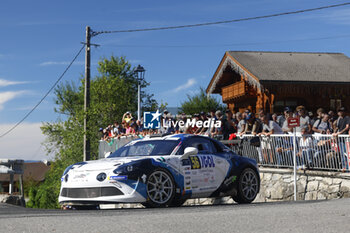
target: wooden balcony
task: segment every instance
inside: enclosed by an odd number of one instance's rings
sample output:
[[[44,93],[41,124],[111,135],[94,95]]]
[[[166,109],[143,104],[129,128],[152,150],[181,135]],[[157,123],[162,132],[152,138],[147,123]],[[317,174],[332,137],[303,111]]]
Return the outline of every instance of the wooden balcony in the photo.
[[[244,82],[246,81],[240,81],[222,88],[222,97],[224,102],[230,100],[243,96],[247,94],[247,84]]]

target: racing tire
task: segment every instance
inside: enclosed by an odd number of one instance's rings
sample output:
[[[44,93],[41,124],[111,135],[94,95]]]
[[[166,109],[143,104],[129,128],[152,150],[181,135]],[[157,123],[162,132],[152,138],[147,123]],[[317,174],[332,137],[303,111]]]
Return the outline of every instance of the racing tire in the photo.
[[[153,171],[148,177],[146,183],[147,200],[145,203],[141,203],[147,208],[167,207],[173,202],[175,194],[175,183],[173,178],[171,174],[167,170],[159,168]]]
[[[236,195],[232,197],[234,201],[240,204],[244,204],[251,203],[256,197],[259,191],[259,178],[257,172],[255,171],[251,168],[245,168],[241,174],[239,178],[238,185],[237,195]]]

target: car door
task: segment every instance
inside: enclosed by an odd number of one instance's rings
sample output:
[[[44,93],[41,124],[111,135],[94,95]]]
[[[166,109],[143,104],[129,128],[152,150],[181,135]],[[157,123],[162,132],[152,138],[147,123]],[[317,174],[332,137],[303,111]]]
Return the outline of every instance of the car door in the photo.
[[[212,141],[209,139],[202,137],[192,137],[185,143],[185,147],[194,147],[198,149],[198,154],[194,156],[190,156],[187,161],[182,161],[185,177],[184,175],[185,188],[192,191],[192,197],[204,197],[208,196],[212,193],[219,187],[223,180],[226,175],[224,171],[227,170],[224,166],[226,160],[217,156],[216,157],[217,150]]]

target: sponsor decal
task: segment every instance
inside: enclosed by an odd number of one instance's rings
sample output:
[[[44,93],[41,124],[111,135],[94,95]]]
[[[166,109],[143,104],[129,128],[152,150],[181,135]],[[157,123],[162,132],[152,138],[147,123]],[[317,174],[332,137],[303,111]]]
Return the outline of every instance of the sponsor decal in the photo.
[[[232,176],[228,178],[224,181],[225,186],[226,185],[227,186],[232,183],[235,182],[236,178],[237,180],[237,176]]]
[[[192,173],[190,171],[186,171],[185,174],[188,175]]]
[[[186,187],[185,190],[191,190],[191,187]]]
[[[144,174],[141,176],[141,178],[144,184],[145,183],[146,183],[147,176]]]
[[[187,180],[190,180],[192,178],[188,176],[184,178]]]
[[[189,181],[185,183],[187,184],[185,185],[190,185],[192,183]]]
[[[125,175],[122,175],[118,176],[109,176],[108,180],[127,180],[127,176]]]
[[[190,170],[192,168],[190,167],[184,167],[184,170]]]

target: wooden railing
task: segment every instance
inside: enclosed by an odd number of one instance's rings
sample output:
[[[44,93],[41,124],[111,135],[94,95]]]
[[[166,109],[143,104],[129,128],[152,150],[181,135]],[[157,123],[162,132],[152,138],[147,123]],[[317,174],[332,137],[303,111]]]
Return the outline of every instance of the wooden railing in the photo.
[[[245,81],[241,81],[237,82],[228,86],[222,88],[222,95],[223,101],[226,101],[232,99],[237,98],[246,94],[246,85]]]

